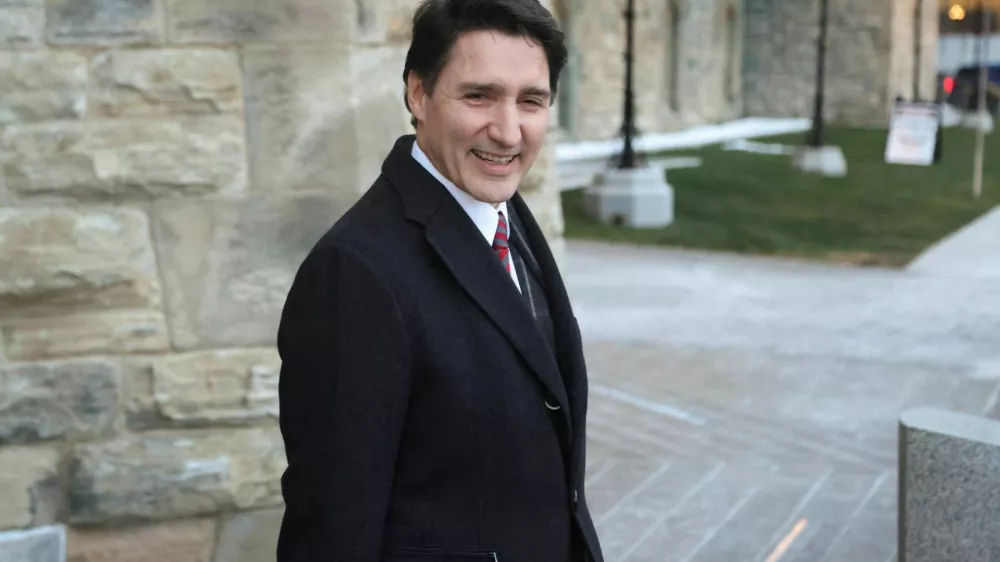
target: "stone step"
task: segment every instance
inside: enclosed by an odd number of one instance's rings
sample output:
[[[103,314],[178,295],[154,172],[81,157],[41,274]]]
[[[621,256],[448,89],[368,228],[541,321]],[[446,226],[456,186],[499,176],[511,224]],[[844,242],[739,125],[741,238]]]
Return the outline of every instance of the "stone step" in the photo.
[[[667,419],[695,421],[702,425],[735,428],[739,433],[754,434],[757,440],[777,440],[788,446],[813,450],[818,454],[837,454],[846,461],[889,468],[896,465],[896,447],[885,448],[881,442],[869,445],[860,440],[857,434],[837,431],[836,427],[822,426],[798,420],[780,419],[771,412],[755,411],[752,406],[721,401],[689,389],[682,392],[659,385],[651,385],[646,381],[622,377],[606,384],[599,378],[591,383],[591,402],[601,398],[609,398],[619,403],[628,404]],[[886,430],[875,433],[895,437],[896,430],[894,418],[887,418]]]
[[[661,512],[626,550],[611,550],[608,562],[694,562],[748,560],[767,549],[775,533],[795,515],[829,476],[831,469],[820,466],[805,467],[798,465],[782,467],[756,459],[742,459],[718,467],[705,475],[699,484],[673,496],[680,498],[670,510]],[[695,465],[688,467],[679,459],[675,468],[700,473]]]
[[[639,545],[662,531],[663,522],[672,513],[713,483],[723,469],[723,465],[704,460],[681,458],[673,458],[668,460],[649,463],[626,460],[618,464],[590,488],[587,497],[597,497],[590,500],[594,514],[595,524],[602,539],[602,546],[607,560],[625,559]],[[631,475],[630,486],[614,485],[622,481],[614,472]]]
[[[692,407],[693,401],[684,400],[685,411],[693,416],[693,421],[649,411],[645,408],[602,397],[592,397],[588,427],[612,433],[624,439],[678,454],[689,454],[723,458],[742,455],[749,451],[786,458],[819,457],[834,463],[861,466],[893,466],[895,462],[895,451],[876,452],[863,450],[847,441],[830,439],[828,435],[817,432],[809,434],[755,417]]]
[[[674,391],[653,390],[648,396],[651,400],[673,404],[683,404],[684,411],[704,421],[706,425],[712,424],[735,429],[741,433],[751,434],[767,440],[776,439],[788,445],[809,449],[821,454],[835,453],[853,461],[888,467],[896,466],[896,448],[886,449],[880,446],[867,446],[859,442],[856,435],[846,435],[826,427],[819,428],[806,425],[793,425],[752,410],[734,408],[729,404],[720,403],[709,397]]]
[[[770,445],[764,442],[752,442],[733,435],[721,435],[712,432],[693,430],[677,427],[671,428],[655,427],[635,421],[632,426],[624,427],[612,421],[595,417],[588,422],[588,433],[600,439],[619,442],[621,447],[629,447],[632,454],[640,454],[644,450],[649,455],[689,457],[695,459],[711,459],[726,461],[753,456],[767,457],[777,461],[794,462],[816,456]]]
[[[890,562],[895,555],[895,472],[836,470],[819,464],[803,463],[776,464],[763,458],[743,458],[725,464],[688,457],[645,459],[633,456],[608,460],[599,477],[588,483],[588,496],[608,562],[728,562],[733,560],[799,562]]]
[[[818,562],[839,560],[885,562],[887,556],[894,553],[895,531],[886,531],[883,520],[885,515],[894,522],[894,514],[885,507],[886,495],[895,484],[894,472],[869,473],[834,471],[799,513],[795,521],[784,526],[770,548],[772,553],[780,553],[782,562]],[[878,529],[868,537],[858,537],[857,533],[866,531],[870,523]]]

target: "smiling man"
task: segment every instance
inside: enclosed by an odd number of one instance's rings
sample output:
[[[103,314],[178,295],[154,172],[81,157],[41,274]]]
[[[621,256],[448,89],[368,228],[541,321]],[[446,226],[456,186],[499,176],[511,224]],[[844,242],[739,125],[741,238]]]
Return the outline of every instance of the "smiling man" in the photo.
[[[278,546],[278,562],[486,562],[601,562],[603,557],[587,505],[584,484],[587,384],[580,332],[556,263],[538,226],[516,190],[544,144],[558,78],[567,58],[563,38],[551,14],[535,0],[426,0],[414,15],[412,42],[404,67],[405,99],[417,133],[398,138],[371,189],[319,241],[302,264],[288,296],[279,328],[278,345],[283,362],[280,380],[280,422],[289,465],[282,481],[286,509]]]

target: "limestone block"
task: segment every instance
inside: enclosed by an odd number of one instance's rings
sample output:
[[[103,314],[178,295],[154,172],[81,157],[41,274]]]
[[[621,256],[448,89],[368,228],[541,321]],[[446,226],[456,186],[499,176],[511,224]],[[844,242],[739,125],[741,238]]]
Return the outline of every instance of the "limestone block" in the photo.
[[[996,529],[996,515],[1000,510],[1000,425],[997,421],[944,410],[922,408],[904,412],[900,420],[900,559],[909,562],[938,562],[944,560],[961,560],[965,562],[985,562],[1000,559],[1000,537]]]
[[[356,145],[358,153],[355,190],[360,193],[366,191],[380,174],[382,165],[397,137],[415,132],[410,124],[410,115],[405,106],[403,98],[404,85],[402,75],[408,45],[376,47],[360,47],[352,50],[350,57],[351,71],[351,84],[356,85],[353,94],[356,116]]]
[[[159,360],[153,364],[153,400],[160,416],[168,420],[178,422],[212,424],[250,421],[268,417],[276,419],[278,415],[278,379],[281,361],[274,348],[211,351],[175,356]]]
[[[101,46],[155,44],[163,43],[160,0],[47,0],[47,37],[50,42],[57,45],[90,45]]]
[[[352,19],[356,13],[354,0],[275,0],[252,2],[241,0],[166,0],[171,41],[177,43],[214,43],[218,44],[287,43],[319,41],[349,43],[352,27]]]
[[[237,52],[215,49],[192,49],[188,50],[127,50],[103,52],[95,55],[92,70],[92,86],[90,90],[90,111],[92,115],[111,117],[186,114],[240,113],[242,106],[242,77]]]
[[[135,431],[145,431],[155,429],[246,424],[278,416],[277,388],[280,360],[273,347],[254,349],[237,349],[217,350],[168,356],[135,356],[122,359],[123,385],[126,398],[125,414],[129,428]]]
[[[357,34],[361,43],[381,45],[388,43],[395,43],[408,45],[412,36],[412,21],[415,10],[419,4],[419,0],[365,0],[357,3]],[[402,66],[400,66],[397,74],[401,75]]]
[[[0,496],[3,500],[0,504],[0,529],[29,527],[48,524],[55,521],[61,500],[61,493],[58,477],[59,454],[57,448],[8,446],[0,449]],[[8,560],[1,556],[5,550],[0,546],[0,560]]]
[[[22,197],[49,195],[90,199],[120,199],[183,195],[195,196],[213,193],[231,194],[241,192],[245,186],[246,164],[244,145],[243,120],[237,115],[169,120],[143,121],[136,120],[75,122],[9,126],[0,136],[0,158],[8,190]]]
[[[130,525],[111,529],[70,529],[67,538],[67,562],[136,562],[154,559],[150,553],[154,553],[156,562],[211,562],[217,526],[214,519],[198,519],[152,524]],[[270,555],[273,562],[274,556],[273,550]]]
[[[162,351],[169,348],[169,337],[164,316],[159,310],[112,310],[106,311],[75,313],[53,316],[13,320],[0,328],[2,347],[7,358],[13,361],[27,361],[83,355],[104,354],[127,354]]]
[[[4,562],[64,562],[66,549],[65,530],[62,526],[50,526],[22,531],[13,531],[0,533],[0,559]]]
[[[223,524],[213,562],[273,562],[275,555],[284,509],[273,509],[240,513],[227,518]]]
[[[13,48],[33,48],[38,46],[43,42],[45,21],[45,0],[0,0],[0,47]]]
[[[352,101],[351,60],[347,47],[326,46],[272,47],[247,49],[244,54],[251,189],[262,192],[314,190],[335,191],[352,190],[356,184],[359,151],[355,141],[358,122]],[[377,82],[367,79],[364,84],[378,87]]]
[[[259,196],[251,199],[220,201],[163,201],[154,208],[154,232],[161,262],[173,345],[179,349],[202,347],[270,346],[274,344],[282,307],[298,266],[315,243],[356,199],[356,195],[342,193],[323,196],[284,198]]]
[[[73,362],[35,364],[16,363],[0,367],[0,443],[19,443],[64,438],[90,438],[99,436],[111,430],[116,418],[120,389],[120,370],[117,365],[105,361],[89,360]]]
[[[86,107],[87,59],[76,53],[65,51],[49,51],[45,52],[0,52],[0,125],[22,121],[73,119],[82,116]]]
[[[70,475],[70,520],[75,523],[109,523],[132,519],[168,519],[215,513],[220,511],[280,506],[280,477],[286,467],[280,431],[273,427],[221,431],[216,429],[197,433],[166,433],[132,436],[108,442],[81,444],[76,447]]]
[[[83,310],[101,310],[111,308],[157,309],[161,299],[155,259],[149,237],[149,225],[145,215],[139,210],[122,208],[80,209],[1,208],[0,213],[0,316],[5,320],[25,316],[64,314],[67,307]]]

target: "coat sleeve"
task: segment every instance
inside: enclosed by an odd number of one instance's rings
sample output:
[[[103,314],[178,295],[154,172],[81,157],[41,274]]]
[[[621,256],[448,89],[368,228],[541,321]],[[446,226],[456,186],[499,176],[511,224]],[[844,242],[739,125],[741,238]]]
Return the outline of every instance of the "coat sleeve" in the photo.
[[[364,258],[340,247],[328,246],[313,251],[300,267],[287,298],[278,329],[278,347],[282,362],[279,383],[280,424],[288,465],[281,481],[285,510],[277,548],[277,562],[379,562],[384,526],[394,475],[394,469],[409,392],[410,376],[408,339],[398,305],[392,293]]]

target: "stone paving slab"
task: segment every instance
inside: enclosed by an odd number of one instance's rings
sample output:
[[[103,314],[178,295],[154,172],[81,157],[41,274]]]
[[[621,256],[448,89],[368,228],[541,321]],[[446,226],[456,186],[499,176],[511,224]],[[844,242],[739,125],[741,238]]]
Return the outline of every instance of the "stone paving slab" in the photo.
[[[1000,298],[997,284],[968,282],[959,289],[944,280],[892,270],[864,269],[727,255],[570,242],[566,276],[584,336],[591,381],[589,421],[588,494],[608,562],[891,562],[896,560],[897,415],[914,406],[937,406],[979,415],[1000,415],[1000,345],[1000,307],[983,306]]]

